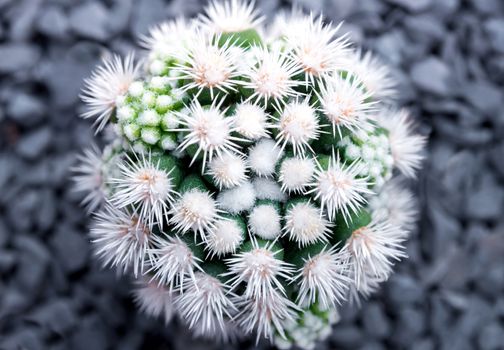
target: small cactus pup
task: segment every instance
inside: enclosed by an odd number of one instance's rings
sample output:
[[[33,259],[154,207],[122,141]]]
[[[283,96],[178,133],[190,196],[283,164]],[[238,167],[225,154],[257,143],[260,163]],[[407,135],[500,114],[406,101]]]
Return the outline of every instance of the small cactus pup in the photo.
[[[211,3],[201,15],[191,20],[179,19],[157,25],[141,40],[147,56],[139,61],[132,55],[107,57],[85,82],[82,98],[87,107],[83,117],[93,121],[96,132],[107,131],[108,144],[102,149],[94,147],[84,151],[74,169],[76,190],[83,192],[83,204],[92,215],[91,240],[98,260],[134,278],[134,299],[141,310],[168,323],[173,316],[182,320],[196,335],[226,342],[250,335],[256,339],[267,338],[279,348],[298,347],[311,350],[328,335],[339,318],[338,309],[344,302],[356,302],[370,295],[392,274],[395,263],[406,257],[404,244],[415,222],[416,210],[414,198],[401,179],[413,178],[421,165],[426,138],[417,134],[406,110],[394,109],[395,84],[388,68],[372,55],[353,47],[337,27],[319,17],[296,12],[282,13],[267,24],[251,3],[232,0]]]

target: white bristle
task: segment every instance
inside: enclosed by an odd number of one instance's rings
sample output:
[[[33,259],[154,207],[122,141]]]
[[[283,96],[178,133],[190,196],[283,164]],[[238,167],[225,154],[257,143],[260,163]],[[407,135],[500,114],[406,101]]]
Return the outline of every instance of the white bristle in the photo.
[[[142,128],[141,131],[141,140],[147,144],[149,145],[153,145],[157,143],[160,139],[161,135],[158,129],[156,128],[146,127],[148,128]]]
[[[273,205],[262,204],[253,208],[249,216],[248,220],[248,224],[250,232],[264,239],[268,239],[269,240],[274,239],[280,234],[281,230],[281,218],[278,212]]]
[[[263,200],[270,200],[280,202],[285,202],[288,198],[286,194],[282,192],[281,187],[277,183],[277,182],[272,179],[268,178],[255,178],[252,182],[256,193],[257,199]]]
[[[426,142],[426,137],[413,133],[413,124],[407,111],[401,110],[396,112],[392,111],[386,111],[379,116],[378,121],[379,125],[388,130],[388,135],[391,151],[395,166],[406,176],[412,178],[416,177],[416,170],[418,170],[424,157],[423,153]]]
[[[334,153],[330,159],[328,169],[324,170],[319,164],[314,181],[310,186],[313,187],[308,193],[313,193],[316,200],[320,201],[322,210],[327,213],[329,220],[333,220],[337,213],[341,213],[346,221],[349,220],[351,213],[356,213],[361,206],[366,203],[365,195],[374,193],[368,189],[369,184],[366,178],[358,177],[360,170],[360,164],[355,162],[348,166],[342,165],[338,154],[337,158]]]
[[[213,228],[208,235],[206,243],[208,249],[209,249],[211,259],[215,256],[219,258],[224,255],[231,253],[235,253],[243,241],[244,237],[243,228],[233,219],[222,218],[216,221]]]
[[[259,246],[255,239],[251,236],[251,241],[253,246],[250,251],[246,251],[236,254],[231,258],[226,261],[230,272],[226,274],[232,276],[230,281],[232,290],[241,283],[246,281],[246,287],[244,295],[247,299],[256,298],[267,298],[276,288],[284,293],[284,288],[279,279],[288,279],[291,275],[293,271],[292,266],[276,257],[281,251],[274,251],[274,242],[270,241],[264,246]]]
[[[359,50],[349,56],[345,65],[345,68],[359,79],[362,83],[365,89],[371,93],[375,98],[380,99],[393,98],[397,93],[397,82],[393,78],[390,69],[369,52],[363,53]]]
[[[310,158],[292,157],[294,158],[288,158],[283,161],[280,167],[279,181],[281,184],[281,188],[283,192],[299,194],[303,192],[311,182],[316,170],[316,165],[314,160]]]
[[[299,246],[304,246],[312,244],[319,241],[326,242],[331,234],[332,225],[321,212],[319,208],[308,202],[295,203],[290,209],[287,210],[285,217],[285,225],[283,229],[290,239],[298,243]]]
[[[140,220],[138,216],[125,209],[120,210],[110,205],[106,205],[103,209],[96,214],[95,221],[90,231],[92,242],[95,246],[95,253],[103,262],[103,266],[108,266],[117,267],[123,274],[132,269],[134,277],[143,274],[145,265],[149,262],[153,260],[149,250],[151,238],[151,232],[148,226]]]
[[[357,79],[334,77],[326,79],[324,84],[322,84],[319,96],[322,111],[330,123],[333,135],[338,135],[341,139],[343,130],[346,129],[354,133],[360,130],[372,130],[372,125],[370,122],[371,116],[371,112],[374,112],[376,102],[370,101],[372,95],[368,92],[363,91],[360,86],[361,82]]]
[[[244,70],[243,75],[246,79],[243,83],[244,87],[252,90],[253,94],[247,99],[256,103],[262,103],[265,107],[270,100],[279,108],[286,98],[298,95],[294,88],[300,83],[292,78],[302,71],[299,65],[287,54],[279,50],[267,50],[263,48],[256,48],[252,53],[255,57],[255,64],[249,66],[248,69]]]
[[[237,79],[240,75],[238,68],[237,62],[242,52],[239,48],[232,46],[231,39],[229,39],[223,43],[220,42],[220,37],[216,37],[203,33],[198,32],[195,39],[189,46],[187,50],[179,53],[179,59],[182,63],[175,66],[173,70],[176,74],[178,80],[186,80],[189,82],[182,87],[185,90],[197,89],[199,94],[204,89],[208,89],[213,100],[215,94],[220,92],[226,94],[231,91],[236,91],[236,85],[241,82]]]
[[[116,106],[116,99],[127,92],[131,84],[138,75],[139,65],[135,63],[134,55],[130,54],[123,60],[117,55],[110,56],[104,59],[101,65],[92,73],[91,77],[85,80],[85,85],[81,97],[84,103],[88,106],[88,110],[82,114],[82,118],[96,118],[94,123],[98,131],[102,130],[110,118]]]
[[[307,149],[314,153],[310,146],[310,142],[318,138],[320,133],[319,128],[319,124],[315,109],[309,104],[309,97],[300,102],[296,100],[287,104],[284,108],[274,127],[279,131],[276,136],[277,142],[277,146],[280,146],[283,151],[287,145],[290,145],[295,155],[299,154],[303,155]]]
[[[171,292],[163,286],[161,286],[156,283],[150,282],[147,280],[140,280],[133,292],[135,303],[138,305],[139,309],[148,315],[154,317],[162,317],[167,325],[171,320],[174,314],[174,298],[172,292]]]
[[[156,257],[153,261],[152,266],[148,272],[152,274],[152,281],[156,281],[160,285],[164,286],[171,291],[179,291],[183,292],[186,287],[188,279],[194,279],[194,270],[201,270],[199,264],[201,261],[186,244],[179,237],[165,236],[163,237],[156,237],[154,241],[154,248],[150,249],[151,254]]]
[[[215,221],[219,216],[219,212],[217,206],[217,202],[211,197],[209,193],[201,191],[197,189],[193,189],[182,194],[180,198],[173,206],[171,213],[172,213],[172,217],[170,221],[175,227],[175,229],[183,233],[190,231],[197,232],[204,241],[206,239],[206,235],[210,229],[212,229]]]
[[[144,87],[144,83],[140,81],[133,81],[129,86],[127,92],[133,97],[134,97],[138,98],[142,96],[145,90]]]
[[[392,179],[383,186],[377,196],[371,197],[369,203],[372,212],[373,218],[380,219],[388,219],[392,225],[397,225],[408,231],[414,223],[418,215],[418,210],[413,193],[407,188],[398,179]]]
[[[276,147],[275,142],[270,139],[262,139],[256,143],[256,145],[249,149],[248,162],[250,169],[258,175],[261,176],[270,176],[274,174],[276,164],[281,157],[282,153],[280,149]]]
[[[268,130],[271,126],[268,122],[268,116],[264,110],[259,106],[249,103],[242,103],[237,106],[233,118],[235,127],[237,132],[247,139],[256,140],[268,136]]]
[[[354,279],[358,291],[362,285],[367,286],[366,278],[369,276],[383,281],[387,279],[392,271],[393,263],[407,257],[403,243],[407,234],[399,227],[393,225],[386,221],[378,221],[374,220],[368,225],[355,230],[347,241],[344,249],[347,249],[350,254],[350,261]]]
[[[141,37],[141,45],[150,51],[152,55],[162,60],[173,57],[186,47],[186,45],[194,39],[194,25],[182,18],[176,19],[177,20],[163,22],[150,28],[148,35]]]
[[[229,153],[225,153],[214,158],[209,164],[209,175],[211,175],[219,189],[226,188],[230,188],[239,185],[248,179],[246,174],[247,170],[247,166],[243,157],[241,156]]]
[[[227,33],[240,32],[255,28],[264,20],[264,17],[260,16],[257,10],[254,9],[254,2],[248,2],[240,0],[235,0],[217,1],[213,0],[205,9],[205,14],[198,16],[199,24],[209,32],[212,33]]]
[[[232,152],[236,153],[240,153],[236,141],[244,141],[231,135],[233,130],[231,118],[226,118],[223,111],[219,110],[224,100],[222,99],[218,103],[215,99],[212,105],[208,108],[203,108],[200,104],[196,98],[190,105],[190,109],[188,114],[179,113],[179,122],[183,127],[174,131],[183,131],[185,134],[183,142],[178,146],[181,151],[186,150],[189,146],[193,145],[197,146],[197,150],[191,162],[191,164],[196,160],[201,153],[203,153],[203,160],[202,164],[204,169],[207,159],[211,161],[215,155],[219,155]]]
[[[261,336],[270,340],[276,332],[282,337],[287,338],[284,329],[284,324],[291,322],[295,322],[297,318],[297,313],[300,311],[294,303],[287,298],[280,292],[276,290],[271,290],[266,297],[239,298],[236,303],[241,311],[236,317],[237,321],[246,333],[257,332],[257,342]]]
[[[309,305],[318,302],[323,309],[334,307],[342,302],[345,298],[347,292],[352,281],[348,276],[349,270],[348,256],[346,251],[337,252],[336,247],[327,250],[325,249],[314,256],[304,260],[304,266],[298,270],[298,274],[294,279],[298,281],[300,288],[298,296],[298,305]]]
[[[256,194],[252,184],[249,182],[244,182],[244,183],[236,187],[222,191],[218,195],[217,199],[220,208],[227,211],[232,214],[238,214],[245,211],[249,210],[254,204],[256,200]]]
[[[139,114],[137,121],[140,125],[147,126],[155,126],[159,124],[161,120],[161,118],[157,112],[153,109],[148,109]]]
[[[342,24],[335,27],[330,24],[324,24],[324,20],[322,16],[316,18],[312,15],[297,21],[298,28],[285,33],[285,36],[289,47],[293,49],[295,58],[301,66],[304,72],[306,81],[311,83],[315,83],[315,78],[325,77],[334,72],[334,70],[342,67],[344,59],[348,53],[349,42],[346,40],[346,36],[335,37]]]
[[[75,184],[74,190],[77,192],[81,192],[85,195],[81,202],[86,208],[88,212],[93,212],[101,206],[105,202],[106,196],[106,192],[103,168],[104,168],[101,151],[94,144],[92,147],[85,150],[83,154],[78,156],[78,165],[71,169],[74,174],[72,179]]]
[[[112,203],[120,208],[128,207],[132,205],[138,207],[140,218],[151,226],[156,223],[163,228],[163,221],[167,219],[168,211],[174,200],[176,194],[172,180],[170,176],[171,170],[167,172],[159,168],[159,163],[155,164],[151,159],[151,155],[146,156],[142,153],[141,159],[134,159],[126,155],[126,160],[119,164],[120,176],[109,181],[117,187],[111,199]]]
[[[208,336],[212,336],[216,333],[226,333],[225,317],[231,318],[236,308],[231,300],[232,294],[230,295],[227,287],[216,278],[202,272],[197,272],[186,290],[176,298],[176,305],[181,316],[187,323],[190,329],[194,329],[198,335]]]

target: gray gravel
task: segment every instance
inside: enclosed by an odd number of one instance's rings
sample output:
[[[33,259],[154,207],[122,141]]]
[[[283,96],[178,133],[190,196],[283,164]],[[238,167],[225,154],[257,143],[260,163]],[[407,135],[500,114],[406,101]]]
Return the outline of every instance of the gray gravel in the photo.
[[[421,132],[429,136],[429,155],[415,188],[421,202],[421,220],[407,247],[410,259],[397,265],[397,272],[383,288],[360,308],[345,306],[342,310],[342,320],[322,349],[504,349],[504,3],[500,0],[317,0],[298,0],[307,10],[322,11],[335,22],[345,18],[344,27],[355,41],[375,51],[396,68],[394,72],[401,84],[400,103],[409,106],[416,117]],[[90,124],[76,117],[82,109],[77,97],[84,78],[106,50],[125,53],[135,47],[135,39],[157,21],[180,14],[194,15],[203,6],[198,0],[112,0],[108,1],[0,0],[0,349],[234,349],[191,339],[186,330],[176,324],[167,327],[138,313],[131,302],[129,281],[118,278],[113,271],[103,271],[92,258],[86,234],[87,219],[69,185],[68,174],[76,153],[93,140]],[[289,1],[264,0],[257,3],[268,14],[290,5]],[[245,342],[235,348],[253,348],[253,343]],[[265,341],[257,347],[268,348]]]

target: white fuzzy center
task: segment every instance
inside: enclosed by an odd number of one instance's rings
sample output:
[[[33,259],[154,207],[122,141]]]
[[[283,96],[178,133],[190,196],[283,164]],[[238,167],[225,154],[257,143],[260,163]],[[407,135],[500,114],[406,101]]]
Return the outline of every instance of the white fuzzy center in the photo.
[[[205,149],[215,149],[223,147],[226,143],[229,137],[230,129],[228,124],[220,113],[217,110],[212,109],[208,110],[202,110],[200,114],[191,127],[192,131],[199,141],[200,146]]]
[[[261,205],[254,208],[249,217],[249,226],[251,231],[255,234],[265,239],[272,239],[276,237],[280,232],[281,228],[280,221],[280,217],[276,210],[273,206],[269,205]]]
[[[220,156],[215,158],[209,163],[210,173],[214,178],[218,186],[227,188],[235,186],[239,184],[246,179],[246,165],[243,159],[236,155],[225,153]]]
[[[279,121],[279,127],[280,133],[284,140],[294,145],[300,145],[307,144],[310,140],[315,139],[318,135],[318,121],[314,109],[310,107],[307,103],[294,103],[287,105]]]
[[[215,223],[215,227],[208,239],[208,244],[210,248],[215,254],[219,255],[228,253],[235,252],[243,240],[242,230],[236,221],[232,220],[220,220]]]
[[[274,140],[265,139],[256,144],[256,146],[250,149],[248,161],[251,168],[256,173],[261,176],[268,176],[274,174],[275,166],[277,161],[280,156],[280,150],[276,148]]]
[[[215,202],[208,194],[197,190],[193,190],[184,194],[181,199],[179,211],[184,221],[194,230],[200,229],[201,227],[205,227],[210,224],[217,214]]]
[[[292,207],[287,214],[286,229],[294,240],[301,243],[311,243],[321,238],[324,234],[328,225],[327,221],[323,218],[319,210],[309,203],[299,203]]]
[[[256,139],[266,135],[267,115],[261,107],[251,104],[241,104],[237,107],[234,119],[234,124],[238,132],[248,138],[252,139]]]
[[[285,190],[298,192],[304,189],[310,182],[314,174],[315,170],[315,164],[313,160],[308,158],[289,158],[284,161],[281,166],[280,171],[280,181],[282,182],[282,186]]]

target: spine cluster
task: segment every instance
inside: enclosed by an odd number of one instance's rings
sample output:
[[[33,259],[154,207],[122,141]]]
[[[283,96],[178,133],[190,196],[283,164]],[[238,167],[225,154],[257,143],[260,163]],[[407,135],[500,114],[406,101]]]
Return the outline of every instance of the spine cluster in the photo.
[[[155,26],[141,41],[148,54],[142,60],[109,56],[87,81],[82,98],[89,107],[83,117],[94,119],[97,132],[108,127],[116,137],[101,151],[95,148],[85,151],[75,169],[77,190],[85,192],[84,203],[95,218],[90,232],[95,251],[103,264],[132,275],[136,280],[135,299],[143,311],[168,321],[176,314],[198,335],[229,341],[250,333],[270,339],[283,349],[295,345],[308,349],[327,336],[338,318],[337,309],[341,303],[368,295],[390,276],[395,262],[406,257],[403,244],[417,214],[411,193],[402,184],[401,177],[413,177],[420,166],[425,139],[414,133],[407,111],[393,109],[395,86],[388,69],[374,57],[351,46],[345,35],[339,35],[339,27],[296,11],[280,14],[267,26],[251,4],[232,0],[210,4],[205,13],[190,21],[180,19]]]

